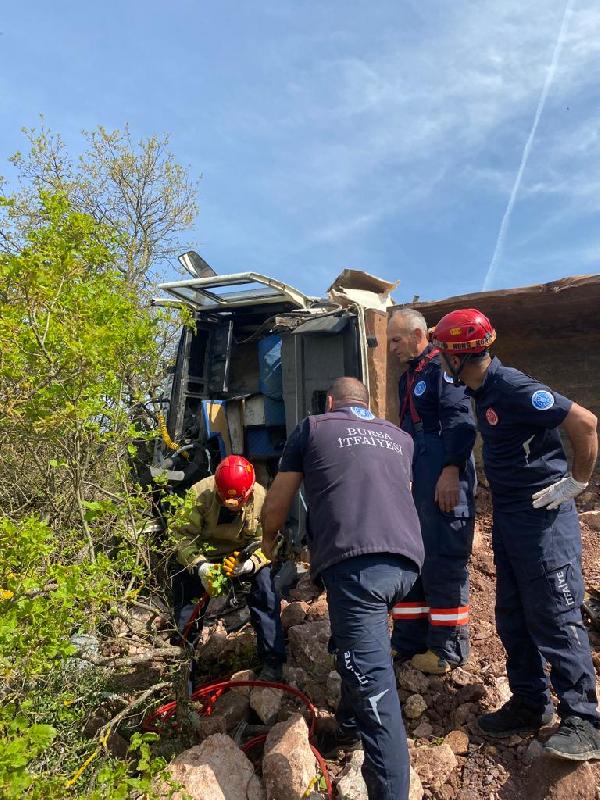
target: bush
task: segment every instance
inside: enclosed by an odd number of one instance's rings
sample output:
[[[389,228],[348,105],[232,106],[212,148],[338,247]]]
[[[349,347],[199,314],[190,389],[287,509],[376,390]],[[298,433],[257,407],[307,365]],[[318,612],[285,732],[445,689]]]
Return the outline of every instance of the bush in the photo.
[[[104,669],[107,642],[119,653],[113,622],[154,587],[152,567],[168,556],[142,528],[149,502],[131,476],[130,463],[136,452],[134,443],[152,436],[139,430],[132,411],[147,399],[133,386],[153,385],[160,370],[159,318],[142,305],[114,264],[118,244],[114,234],[85,214],[74,212],[64,195],[40,194],[39,211],[19,253],[0,253],[0,447],[3,467],[0,476],[3,507],[0,516],[0,796],[10,798],[109,797],[150,796],[152,777],[165,763],[150,756],[150,736],[133,735],[126,759],[113,758],[106,747],[108,729],[89,740],[82,732],[94,711],[115,696],[112,671]],[[79,652],[86,634],[96,653]],[[151,631],[137,643],[152,648],[155,644]],[[9,211],[12,200],[3,198],[0,204]],[[120,701],[119,709],[131,701],[129,694]]]

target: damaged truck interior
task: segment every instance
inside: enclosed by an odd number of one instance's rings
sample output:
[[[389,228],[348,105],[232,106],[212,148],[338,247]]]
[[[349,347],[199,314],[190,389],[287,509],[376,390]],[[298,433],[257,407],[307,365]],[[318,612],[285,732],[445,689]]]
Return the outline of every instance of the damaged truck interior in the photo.
[[[391,302],[389,295],[392,285],[363,273],[345,272],[332,286],[326,298],[309,297],[290,286],[257,273],[215,275],[162,284],[170,299],[155,304],[185,304],[193,315],[193,325],[183,326],[174,368],[164,388],[160,415],[161,437],[157,441],[151,472],[154,478],[161,476],[173,491],[181,493],[214,470],[221,459],[230,454],[243,455],[253,463],[258,482],[267,489],[275,475],[286,437],[306,414],[324,413],[327,387],[340,375],[354,376],[369,384],[368,349],[378,347],[377,338],[366,333],[365,312],[374,306],[383,309]],[[301,492],[290,516],[284,542],[291,556],[301,549],[305,529],[305,510]]]

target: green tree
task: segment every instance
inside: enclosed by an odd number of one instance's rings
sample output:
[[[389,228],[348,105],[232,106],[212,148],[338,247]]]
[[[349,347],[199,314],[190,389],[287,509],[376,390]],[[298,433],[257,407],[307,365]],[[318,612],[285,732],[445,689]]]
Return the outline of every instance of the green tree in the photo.
[[[112,265],[138,295],[139,302],[149,305],[156,282],[164,273],[167,267],[179,269],[174,256],[185,247],[180,238],[192,226],[197,215],[197,184],[169,150],[169,136],[153,136],[135,141],[126,125],[123,130],[109,131],[101,126],[92,131],[83,131],[82,155],[73,159],[59,133],[49,130],[42,122],[41,127],[23,129],[27,147],[10,158],[16,168],[19,190],[13,194],[0,229],[0,250],[15,255],[27,247],[29,232],[44,225],[46,210],[40,199],[49,194],[59,194],[68,200],[72,209],[83,214],[96,224],[91,234],[96,244],[110,249]],[[157,423],[152,410],[144,401],[155,396],[164,377],[164,362],[172,357],[179,335],[179,314],[160,313],[153,333],[163,358],[154,376],[131,369],[124,377],[130,417],[142,433],[152,430]],[[147,461],[148,451],[140,460]]]
[[[73,209],[87,214],[113,235],[116,255],[115,265],[131,286],[145,287],[157,278],[166,264],[173,264],[173,257],[181,247],[180,235],[192,226],[197,214],[197,183],[190,179],[187,171],[170,152],[168,136],[152,136],[135,142],[127,126],[122,130],[109,131],[101,126],[92,131],[83,131],[84,146],[82,155],[76,160],[70,156],[60,135],[49,130],[42,124],[41,129],[31,128],[23,131],[28,143],[28,150],[14,154],[11,160],[17,169],[21,190],[15,199],[12,212],[13,231],[4,236],[5,247],[20,246],[23,229],[29,228],[39,212],[37,198],[44,192],[60,192],[70,200]]]
[[[105,669],[162,657],[176,664],[178,649],[161,646],[152,627],[137,633],[136,646],[144,651],[131,661],[124,654],[122,636],[131,634],[130,613],[153,588],[152,567],[166,556],[142,530],[147,501],[134,484],[128,467],[139,428],[131,421],[131,405],[144,397],[131,396],[130,374],[136,375],[140,386],[155,379],[161,356],[156,334],[161,320],[143,305],[119,265],[123,242],[116,229],[74,209],[65,194],[41,191],[28,227],[21,228],[21,250],[0,254],[0,440],[2,509],[0,516],[0,797],[49,798],[70,796],[125,797],[150,789],[150,777],[163,763],[152,759],[145,740],[134,740],[131,762],[114,760],[106,750],[106,725],[91,743],[80,734],[83,727],[107,694],[115,700],[112,674]],[[22,199],[0,199],[5,218]],[[117,709],[151,697],[149,693],[123,699]],[[92,652],[81,652],[80,636],[91,636]]]

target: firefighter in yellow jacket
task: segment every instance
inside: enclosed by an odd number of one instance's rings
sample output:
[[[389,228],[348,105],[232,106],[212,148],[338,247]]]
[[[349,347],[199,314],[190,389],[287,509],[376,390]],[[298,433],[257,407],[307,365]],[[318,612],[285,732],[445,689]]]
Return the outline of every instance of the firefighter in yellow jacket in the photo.
[[[175,533],[177,544],[177,560],[184,569],[178,570],[173,579],[173,602],[178,629],[183,632],[203,590],[213,595],[216,575],[215,564],[222,564],[222,571],[229,579],[241,578],[251,584],[247,599],[251,622],[257,635],[257,650],[262,666],[260,677],[264,680],[280,680],[285,654],[283,634],[280,618],[280,599],[275,590],[270,562],[258,547],[246,558],[242,552],[250,545],[260,543],[262,536],[260,517],[265,496],[265,489],[256,482],[252,464],[240,456],[227,456],[218,466],[214,475],[203,479],[191,487],[196,499],[184,522],[178,524]],[[199,636],[202,621],[200,616],[192,636]]]

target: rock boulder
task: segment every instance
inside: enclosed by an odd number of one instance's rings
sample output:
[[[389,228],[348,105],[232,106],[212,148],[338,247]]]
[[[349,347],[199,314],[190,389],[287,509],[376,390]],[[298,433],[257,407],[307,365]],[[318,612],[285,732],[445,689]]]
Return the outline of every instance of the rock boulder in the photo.
[[[528,800],[596,800],[596,781],[592,769],[588,763],[578,763],[568,762],[550,757],[545,755],[535,759],[530,769],[527,781],[527,794]]]
[[[308,673],[316,678],[321,679],[325,682],[328,675],[334,665],[333,658],[328,651],[328,644],[331,632],[328,620],[316,620],[292,627],[289,631],[289,645],[294,661]]]
[[[437,792],[447,780],[458,764],[456,757],[449,745],[444,743],[440,745],[419,747],[411,750],[411,760],[423,784]]]
[[[359,750],[354,752],[338,778],[336,789],[339,800],[368,800],[367,791],[361,770],[364,758],[363,750]],[[420,778],[411,765],[410,772],[410,787],[408,800],[422,800],[423,794],[423,787]]]
[[[250,706],[258,715],[261,720],[264,724],[271,724],[276,719],[282,704],[283,690],[267,687],[263,688],[253,687],[250,696]]]
[[[308,729],[304,718],[298,714],[294,714],[286,721],[274,725],[267,737],[264,750],[263,763],[263,774],[268,800],[302,800],[317,770],[316,760],[311,750],[308,737]]]
[[[206,739],[203,743],[179,754],[168,768],[168,772],[172,780],[182,785],[184,792],[176,791],[172,796],[172,800],[181,800],[187,794],[194,800],[264,800],[264,791],[251,763],[230,737],[220,734],[216,734]],[[163,798],[171,797],[167,789],[163,788]]]

